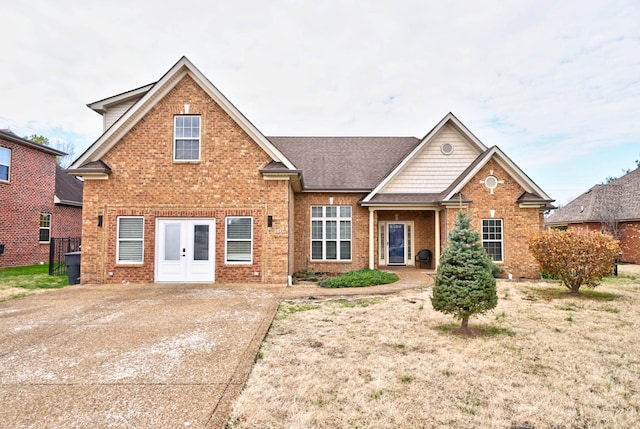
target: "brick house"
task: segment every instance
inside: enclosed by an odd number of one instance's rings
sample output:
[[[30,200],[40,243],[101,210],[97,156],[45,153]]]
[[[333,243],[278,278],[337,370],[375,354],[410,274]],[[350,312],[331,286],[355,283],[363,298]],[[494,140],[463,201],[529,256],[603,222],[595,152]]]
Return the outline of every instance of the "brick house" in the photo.
[[[418,249],[429,249],[433,256],[430,268],[435,268],[458,209],[469,210],[475,227],[483,233],[483,242],[493,259],[515,277],[538,277],[537,265],[527,249],[526,237],[543,228],[543,214],[553,201],[497,147],[486,147],[452,114],[447,114],[424,138],[379,137],[264,137],[185,56],[156,82],[88,105],[103,116],[105,132],[67,171],[85,179],[82,272],[82,282],[287,282],[290,275],[307,267],[324,272],[342,272],[365,267],[413,266]]]
[[[575,230],[593,230],[607,232],[619,239],[622,253],[621,261],[636,264],[640,264],[640,167],[630,172],[610,183],[596,185],[564,206],[556,210],[546,218],[545,223],[548,227],[564,227]]]
[[[34,143],[18,136],[7,130],[0,130],[0,215],[0,245],[4,245],[4,250],[0,256],[0,267],[21,266],[49,261],[49,237],[79,237],[82,229],[82,182],[66,174],[63,169],[56,164],[56,157],[66,154],[55,149]]]

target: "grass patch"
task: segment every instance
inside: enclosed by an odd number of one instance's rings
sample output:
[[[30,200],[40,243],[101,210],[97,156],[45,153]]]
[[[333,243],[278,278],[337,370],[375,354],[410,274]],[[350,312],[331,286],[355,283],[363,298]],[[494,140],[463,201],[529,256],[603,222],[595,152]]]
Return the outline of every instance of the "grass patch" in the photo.
[[[540,299],[548,302],[553,300],[570,298],[583,299],[589,299],[597,301],[611,301],[619,298],[620,296],[612,293],[599,291],[593,289],[581,288],[580,292],[577,294],[572,293],[569,289],[563,286],[557,286],[555,284],[545,287],[527,287],[525,291],[523,291],[527,300],[536,301]]]
[[[509,329],[490,325],[474,325],[470,323],[469,337],[485,337],[506,336],[511,337],[515,336],[515,332]],[[446,334],[460,334],[460,324],[448,323],[436,326],[436,329],[440,332]]]
[[[378,304],[385,299],[382,297],[374,297],[372,298],[364,298],[351,300],[347,299],[343,299],[333,300],[332,302],[338,306],[344,308],[354,308],[358,307],[361,308],[365,308],[375,304]]]
[[[277,320],[282,320],[293,314],[313,310],[320,308],[320,304],[303,302],[301,303],[285,302],[281,304],[279,309],[275,318]]]
[[[30,290],[39,289],[50,289],[61,288],[68,285],[68,278],[66,275],[60,276],[49,276],[48,271],[48,264],[41,264],[24,267],[12,267],[0,269],[0,288],[21,288]]]
[[[372,286],[392,283],[398,280],[398,276],[393,273],[384,272],[377,270],[373,270],[366,268],[361,270],[348,272],[338,276],[321,281],[319,286],[327,288],[337,288],[360,287]]]

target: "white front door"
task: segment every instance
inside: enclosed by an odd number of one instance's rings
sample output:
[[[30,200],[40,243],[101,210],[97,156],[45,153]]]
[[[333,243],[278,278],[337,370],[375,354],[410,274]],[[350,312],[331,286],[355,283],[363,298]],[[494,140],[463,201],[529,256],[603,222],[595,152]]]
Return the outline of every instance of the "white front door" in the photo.
[[[214,282],[215,274],[215,219],[195,219],[173,218],[171,219],[158,219],[156,226],[155,282]]]

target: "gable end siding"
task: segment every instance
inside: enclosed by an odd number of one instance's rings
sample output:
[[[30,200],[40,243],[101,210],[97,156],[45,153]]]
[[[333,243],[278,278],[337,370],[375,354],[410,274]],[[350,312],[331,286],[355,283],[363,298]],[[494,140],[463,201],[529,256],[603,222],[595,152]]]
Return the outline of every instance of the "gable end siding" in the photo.
[[[445,189],[476,159],[479,153],[453,126],[447,124],[397,176],[379,192],[382,193],[438,193]],[[442,153],[441,146],[446,143],[452,144],[454,150],[452,154],[446,155]]]
[[[103,115],[103,131],[105,131],[114,123],[132,106],[138,101],[135,98],[134,100],[130,100],[117,104],[108,107],[107,111]]]

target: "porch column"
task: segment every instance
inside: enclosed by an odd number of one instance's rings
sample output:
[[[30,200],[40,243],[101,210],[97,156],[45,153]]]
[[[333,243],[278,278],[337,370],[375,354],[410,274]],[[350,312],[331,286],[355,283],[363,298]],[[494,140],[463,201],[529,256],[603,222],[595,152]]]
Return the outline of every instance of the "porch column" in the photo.
[[[375,237],[374,224],[374,209],[371,207],[369,207],[369,268],[373,270],[375,268],[374,253]]]
[[[435,213],[435,253],[435,263],[434,268],[437,269],[439,264],[441,243],[440,240],[440,210],[436,210]]]

